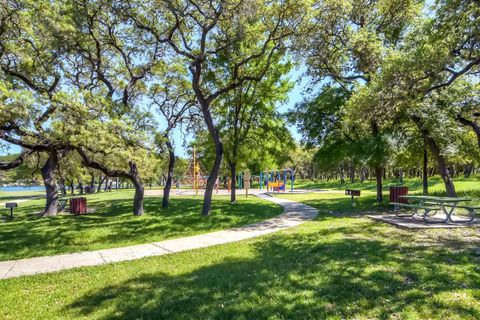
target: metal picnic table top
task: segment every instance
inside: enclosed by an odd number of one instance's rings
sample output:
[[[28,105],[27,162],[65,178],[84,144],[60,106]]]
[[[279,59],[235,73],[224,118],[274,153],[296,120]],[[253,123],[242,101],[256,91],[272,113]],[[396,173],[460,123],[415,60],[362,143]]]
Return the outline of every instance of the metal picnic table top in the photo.
[[[467,198],[443,197],[432,196],[418,195],[402,195],[404,196],[400,196],[400,198],[411,199],[423,200],[428,201],[434,201],[440,203],[449,203],[447,202],[456,203],[466,201],[472,201],[472,199],[471,198]]]

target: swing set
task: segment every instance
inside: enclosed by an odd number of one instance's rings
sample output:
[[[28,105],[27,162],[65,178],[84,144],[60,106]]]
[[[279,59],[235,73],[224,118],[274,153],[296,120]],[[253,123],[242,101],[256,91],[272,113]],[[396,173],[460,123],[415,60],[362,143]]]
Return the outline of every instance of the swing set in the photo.
[[[260,190],[265,189],[268,194],[270,191],[280,193],[280,191],[285,192],[287,187],[287,180],[290,179],[290,192],[294,192],[294,174],[292,169],[287,168],[285,169],[264,171],[260,173]]]

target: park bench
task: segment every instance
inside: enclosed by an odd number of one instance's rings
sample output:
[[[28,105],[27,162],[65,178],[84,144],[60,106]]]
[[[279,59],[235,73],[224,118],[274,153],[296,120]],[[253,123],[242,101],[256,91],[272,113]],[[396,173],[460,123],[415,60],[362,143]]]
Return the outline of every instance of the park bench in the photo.
[[[64,198],[63,199],[59,199],[58,202],[58,210],[59,212],[64,211],[67,205],[68,201],[68,199]]]

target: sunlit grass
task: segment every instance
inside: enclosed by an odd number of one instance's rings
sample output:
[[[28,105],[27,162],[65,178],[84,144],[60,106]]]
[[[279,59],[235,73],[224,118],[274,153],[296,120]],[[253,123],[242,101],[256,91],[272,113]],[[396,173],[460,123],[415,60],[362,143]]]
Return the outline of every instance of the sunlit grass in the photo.
[[[295,188],[302,189],[327,189],[344,190],[345,188],[358,189],[375,192],[376,188],[376,184],[375,180],[365,180],[362,184],[358,179],[352,184],[348,179],[342,184],[339,180],[321,181],[301,180],[295,181]],[[419,178],[412,178],[414,179],[405,178],[403,184],[398,180],[394,180],[388,179],[383,182],[383,191],[388,191],[390,186],[408,186],[411,192],[422,192],[422,180]],[[461,177],[454,178],[455,189],[460,192],[470,190],[480,189],[480,176],[478,175],[467,178]],[[440,193],[445,191],[443,180],[439,176],[429,177],[429,192]]]
[[[480,254],[478,250],[480,240],[477,229],[406,231],[363,218],[339,217],[322,214],[318,220],[272,235],[250,240],[160,257],[154,257],[134,261],[0,281],[0,293],[3,297],[0,312],[4,319],[40,318],[123,319],[308,319],[480,319]]]
[[[318,193],[279,195],[315,206],[321,211],[317,220],[274,234],[250,240],[175,254],[101,266],[83,268],[55,273],[0,281],[0,315],[5,319],[37,318],[42,319],[194,319],[465,319],[480,319],[480,236],[477,228],[452,229],[404,230],[361,217],[364,212],[372,210],[383,210],[383,205],[375,205],[375,190],[364,190],[361,197],[356,199],[356,207],[352,211],[349,198],[341,190],[337,193]],[[110,208],[129,200],[116,199],[112,193],[108,202],[95,195],[88,200],[92,203],[103,203]],[[478,196],[478,186],[467,185],[460,193]],[[199,199],[186,198],[194,207]],[[175,210],[186,208],[180,201]],[[148,199],[153,207],[159,199]],[[181,213],[171,213],[180,219]],[[125,217],[130,217],[130,212],[125,212]]]
[[[145,202],[145,215],[140,217],[133,216],[132,209],[133,191],[120,191],[116,192],[87,195],[89,207],[95,209],[95,213],[79,216],[73,216],[66,213],[54,218],[40,218],[35,214],[42,210],[45,200],[43,199],[21,203],[15,212],[13,222],[6,218],[8,211],[4,211],[4,222],[0,222],[0,260],[5,260],[97,249],[152,242],[170,238],[175,238],[257,222],[280,214],[283,210],[280,206],[252,196],[247,199],[239,196],[237,204],[231,205],[228,196],[214,196],[212,213],[210,217],[200,217],[203,197],[173,197],[169,209],[161,209],[162,197],[146,197]]]

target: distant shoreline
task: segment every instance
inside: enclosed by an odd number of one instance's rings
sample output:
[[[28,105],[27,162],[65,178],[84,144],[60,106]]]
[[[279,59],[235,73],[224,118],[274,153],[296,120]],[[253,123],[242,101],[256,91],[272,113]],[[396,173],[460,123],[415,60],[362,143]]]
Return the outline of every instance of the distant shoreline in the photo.
[[[31,186],[10,186],[0,187],[0,192],[10,192],[29,191],[45,191],[45,187],[40,185],[33,185]]]

